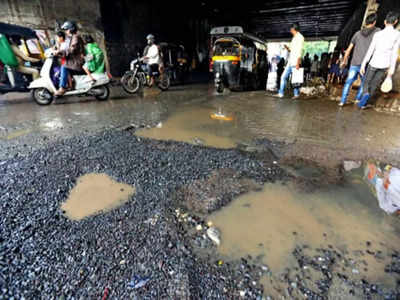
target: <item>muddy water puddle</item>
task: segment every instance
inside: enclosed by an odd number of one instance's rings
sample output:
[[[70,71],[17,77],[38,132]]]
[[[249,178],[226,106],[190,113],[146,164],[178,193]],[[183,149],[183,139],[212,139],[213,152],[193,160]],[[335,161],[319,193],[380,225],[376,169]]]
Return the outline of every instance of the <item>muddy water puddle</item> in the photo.
[[[217,108],[205,108],[196,106],[174,113],[164,122],[159,124],[157,127],[149,129],[142,129],[136,132],[137,137],[138,136],[160,140],[171,140],[188,143],[226,149],[236,147],[236,144],[246,135],[241,132],[242,128],[239,126],[238,122],[233,113],[225,112]]]
[[[323,248],[328,249],[335,249],[353,258],[356,263],[349,270],[351,276],[364,276],[369,280],[382,282],[389,286],[395,286],[396,282],[394,278],[384,272],[385,265],[390,263],[389,255],[390,251],[398,250],[400,245],[399,222],[398,218],[387,215],[380,211],[376,200],[364,184],[353,184],[357,180],[352,180],[343,187],[335,187],[330,191],[318,192],[310,194],[299,192],[290,185],[276,184],[266,184],[262,192],[253,192],[236,199],[228,206],[210,216],[210,220],[221,230],[221,244],[218,249],[221,255],[227,260],[236,259],[250,255],[268,265],[273,273],[279,273],[297,264],[291,252],[298,246],[306,246],[311,249]],[[382,258],[376,259],[375,253],[381,254]],[[353,268],[358,275],[351,274]],[[364,252],[361,257],[360,251]]]
[[[75,187],[71,191],[67,200],[61,205],[61,209],[65,211],[65,215],[72,220],[80,220],[86,217],[94,215],[104,211],[109,211],[120,206],[127,201],[135,192],[135,187],[125,184],[117,182],[105,174],[96,174],[94,173],[85,175],[79,178]]]

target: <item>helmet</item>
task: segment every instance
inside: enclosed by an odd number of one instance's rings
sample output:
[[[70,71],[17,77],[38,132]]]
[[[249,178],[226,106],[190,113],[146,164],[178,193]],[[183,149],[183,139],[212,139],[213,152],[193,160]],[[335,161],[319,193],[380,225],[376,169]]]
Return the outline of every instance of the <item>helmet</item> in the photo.
[[[149,40],[155,41],[153,40],[155,40],[155,36],[152,34],[148,34],[150,35],[147,35],[146,39]]]
[[[62,30],[70,30],[75,31],[77,28],[76,24],[74,22],[70,21],[66,21],[61,27]]]

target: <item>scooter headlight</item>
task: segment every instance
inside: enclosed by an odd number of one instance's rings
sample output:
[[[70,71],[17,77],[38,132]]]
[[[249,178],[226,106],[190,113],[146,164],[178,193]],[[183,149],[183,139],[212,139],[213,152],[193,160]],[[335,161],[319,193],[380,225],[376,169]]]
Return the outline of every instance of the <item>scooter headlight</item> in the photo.
[[[220,77],[220,73],[218,71],[215,76],[218,80]]]

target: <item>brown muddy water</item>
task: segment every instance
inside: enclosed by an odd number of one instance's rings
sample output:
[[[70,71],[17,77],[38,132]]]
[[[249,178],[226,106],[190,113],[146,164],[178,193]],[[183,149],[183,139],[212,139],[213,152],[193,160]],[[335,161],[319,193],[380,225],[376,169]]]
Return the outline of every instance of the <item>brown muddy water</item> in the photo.
[[[240,197],[233,201],[230,205],[211,215],[209,219],[221,232],[221,244],[217,249],[225,260],[237,259],[250,255],[254,258],[258,257],[264,263],[268,265],[273,273],[279,273],[292,266],[297,265],[291,253],[297,245],[307,245],[312,249],[333,247],[346,252],[351,256],[359,251],[380,251],[387,254],[394,250],[398,250],[400,245],[400,220],[394,216],[390,216],[379,210],[377,202],[367,186],[361,181],[359,176],[352,176],[344,186],[335,186],[328,190],[310,193],[300,192],[291,185],[275,184],[266,184],[261,192],[253,192]],[[389,263],[388,258],[378,260],[373,256],[367,255],[361,259],[367,267],[360,265],[355,267],[361,273],[353,276],[362,276],[372,281],[379,281],[388,286],[396,287],[396,283],[394,278],[384,272],[385,265]]]
[[[61,205],[61,209],[65,211],[65,215],[72,220],[81,220],[86,217],[94,215],[104,211],[109,211],[120,206],[127,201],[135,192],[135,187],[125,184],[116,182],[106,174],[96,174],[94,173],[85,175],[79,178],[75,187],[71,191],[67,200]]]
[[[171,140],[188,143],[226,149],[236,147],[236,144],[246,139],[245,135],[241,133],[242,129],[235,115],[231,112],[223,111],[219,108],[193,106],[177,112],[171,115],[165,122],[161,123],[155,128],[138,130],[135,135],[159,140]]]

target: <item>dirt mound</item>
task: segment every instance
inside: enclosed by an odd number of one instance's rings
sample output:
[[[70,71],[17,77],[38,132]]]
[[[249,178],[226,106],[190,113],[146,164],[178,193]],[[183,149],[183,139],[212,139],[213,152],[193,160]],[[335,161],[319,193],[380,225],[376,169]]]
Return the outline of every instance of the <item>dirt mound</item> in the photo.
[[[177,197],[189,210],[200,213],[210,213],[228,204],[234,197],[250,191],[260,189],[260,185],[253,180],[245,178],[241,178],[240,174],[234,170],[230,169],[221,169],[213,171],[207,178],[197,180],[181,188],[177,193]]]
[[[298,157],[290,157],[285,159],[279,162],[287,172],[294,177],[294,185],[302,191],[308,192],[312,192],[319,189],[326,187],[330,185],[336,185],[342,183],[344,179],[343,169],[341,165],[334,167],[328,167],[320,165],[316,162]]]

